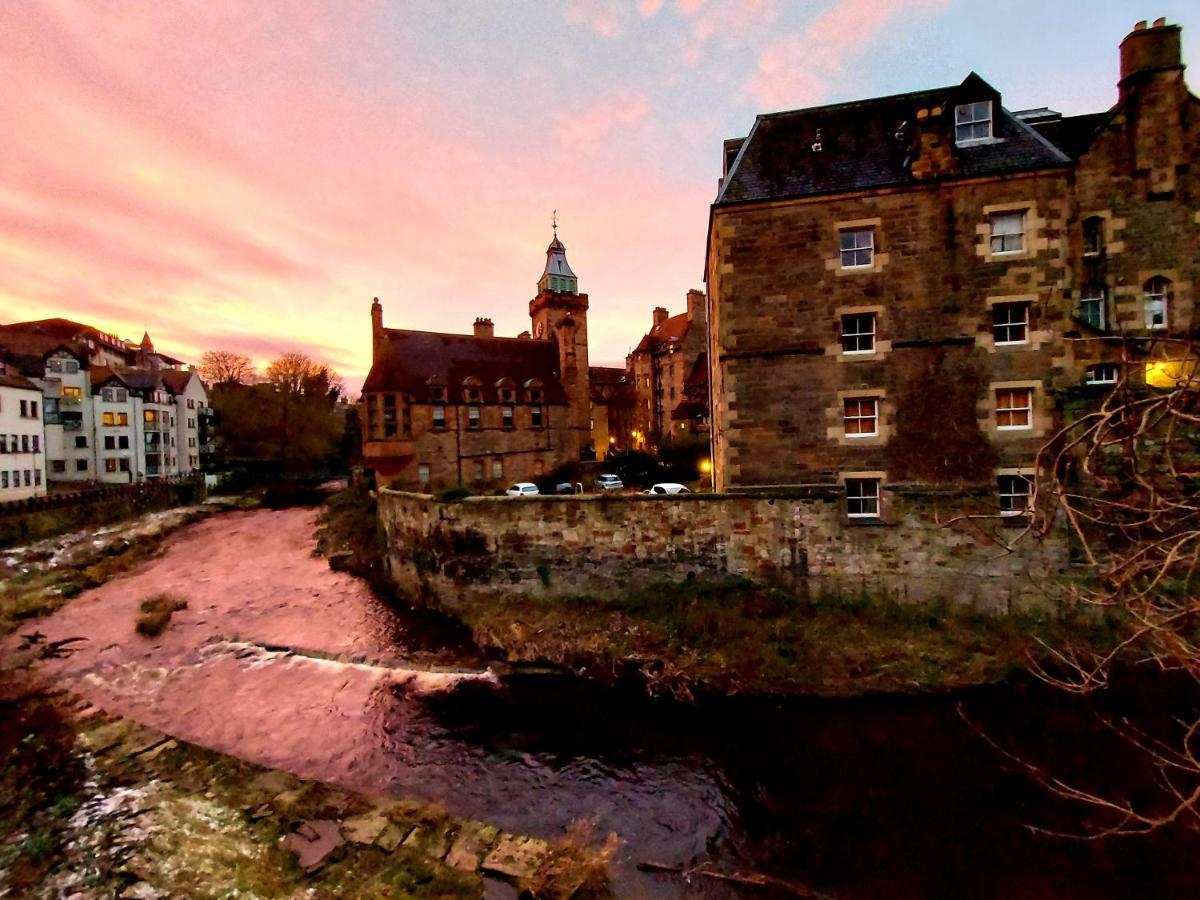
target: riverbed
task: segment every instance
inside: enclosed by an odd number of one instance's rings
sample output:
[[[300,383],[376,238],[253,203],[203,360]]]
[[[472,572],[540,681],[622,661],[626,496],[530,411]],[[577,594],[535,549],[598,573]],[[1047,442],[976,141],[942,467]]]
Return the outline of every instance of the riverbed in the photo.
[[[36,629],[49,641],[83,636],[75,654],[43,663],[55,678],[103,708],[192,742],[261,764],[366,793],[441,801],[454,814],[491,821],[512,831],[554,837],[576,819],[591,822],[598,839],[614,830],[623,841],[614,875],[621,896],[762,896],[762,892],[706,879],[640,872],[639,863],[755,870],[839,897],[1131,897],[1200,895],[1200,839],[1182,827],[1145,837],[1083,841],[1030,830],[1078,831],[1080,813],[1056,800],[980,736],[1013,748],[1021,757],[1129,793],[1150,791],[1152,773],[1079,702],[1028,681],[949,696],[821,701],[702,700],[698,705],[673,704],[559,675],[498,676],[454,630],[426,617],[396,611],[352,575],[332,571],[313,553],[314,509],[229,512],[187,527],[169,538],[161,555],[73,601],[7,639],[3,652],[13,652],[21,634]],[[132,629],[139,602],[162,592],[188,602],[159,638],[141,638]]]

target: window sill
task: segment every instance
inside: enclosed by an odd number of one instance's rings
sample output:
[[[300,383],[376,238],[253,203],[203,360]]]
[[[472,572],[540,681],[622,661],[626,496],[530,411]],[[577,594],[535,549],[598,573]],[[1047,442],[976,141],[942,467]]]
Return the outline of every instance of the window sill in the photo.
[[[883,519],[877,516],[847,516],[846,524],[850,527],[886,527],[890,524]]]
[[[1027,340],[1023,340],[1021,341],[993,341],[993,346],[997,348],[1020,348],[1031,349],[1032,347],[1031,343]]]
[[[1032,432],[1033,430],[1032,426],[1003,426],[997,425],[996,430],[1000,432]]]
[[[874,433],[843,434],[847,440],[869,440],[878,438],[879,436],[878,432]]]

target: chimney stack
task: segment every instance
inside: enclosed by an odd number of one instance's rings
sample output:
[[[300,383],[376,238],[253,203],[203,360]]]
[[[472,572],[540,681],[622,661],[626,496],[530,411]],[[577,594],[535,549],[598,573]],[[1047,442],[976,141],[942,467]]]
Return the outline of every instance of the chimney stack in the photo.
[[[478,338],[489,338],[494,337],[494,326],[493,321],[489,318],[477,317],[474,322],[473,328],[474,336]]]
[[[653,327],[656,327],[667,320],[669,317],[669,313],[667,309],[662,307],[656,307],[653,312]]]
[[[1178,25],[1167,26],[1164,18],[1158,18],[1150,28],[1142,21],[1138,22],[1131,33],[1120,44],[1120,97],[1123,101],[1133,88],[1153,77],[1154,73],[1182,70],[1181,29]]]
[[[706,297],[703,291],[695,289],[690,289],[687,294],[687,314],[689,322],[703,322],[706,317]]]
[[[382,306],[378,297],[374,297],[371,306],[372,340],[372,361],[374,362],[380,355],[385,343],[383,324],[383,315]]]

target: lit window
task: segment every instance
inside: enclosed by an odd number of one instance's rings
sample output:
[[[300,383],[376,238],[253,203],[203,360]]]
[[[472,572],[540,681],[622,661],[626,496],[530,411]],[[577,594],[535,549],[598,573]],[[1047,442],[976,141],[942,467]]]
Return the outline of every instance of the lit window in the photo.
[[[1103,330],[1106,324],[1106,305],[1105,290],[1103,286],[1094,284],[1084,287],[1082,294],[1078,314],[1079,319],[1096,329]]]
[[[993,306],[993,335],[995,345],[1010,345],[1028,343],[1028,333],[1029,304],[1025,303],[998,303]]]
[[[1086,385],[1106,385],[1115,384],[1119,381],[1120,373],[1119,365],[1113,363],[1100,363],[1088,367],[1086,377]]]
[[[1151,279],[1146,283],[1145,292],[1145,306],[1146,328],[1151,329],[1165,329],[1167,325],[1167,312],[1170,283],[1168,279],[1159,276]]]
[[[994,215],[990,217],[990,224],[991,234],[990,238],[991,250],[993,254],[1020,253],[1024,248],[1024,212],[1008,212]]]
[[[998,480],[998,490],[1001,515],[1006,516],[1013,516],[1025,514],[1030,511],[1032,503],[1033,486],[1030,478],[1024,475],[999,475]]]
[[[871,437],[878,435],[878,398],[852,398],[844,400],[844,421],[845,435],[849,438]]]
[[[1083,224],[1083,252],[1085,256],[1099,256],[1103,249],[1103,219],[1097,216],[1086,219]]]
[[[991,101],[982,101],[955,106],[955,143],[960,145],[977,141],[986,140],[992,137],[992,106]]]
[[[433,408],[433,427],[436,429],[445,429],[445,415],[446,411],[444,406],[440,405],[435,405]]]
[[[867,228],[841,231],[840,238],[841,267],[848,268],[870,267],[872,263],[874,246],[873,241],[873,229]]]
[[[505,405],[502,409],[502,424],[504,428],[509,429],[514,428],[514,408],[510,405]]]
[[[1030,429],[1032,425],[1032,404],[1033,392],[1031,388],[1009,388],[996,390],[996,402],[997,428],[1004,430],[1011,430]]]
[[[479,406],[472,406],[468,408],[469,429],[479,429],[481,421],[481,414]]]
[[[842,333],[841,340],[843,352],[847,354],[870,353],[874,352],[875,347],[876,313],[845,314],[841,317],[842,327]]]
[[[875,478],[850,478],[845,481],[847,501],[847,513],[850,518],[877,518],[879,514],[879,498],[880,480]]]

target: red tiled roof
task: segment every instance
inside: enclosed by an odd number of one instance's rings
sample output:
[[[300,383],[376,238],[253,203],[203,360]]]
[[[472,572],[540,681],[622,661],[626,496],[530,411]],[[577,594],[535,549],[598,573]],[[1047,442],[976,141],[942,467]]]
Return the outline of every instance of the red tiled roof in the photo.
[[[686,312],[668,318],[651,329],[642,339],[635,351],[655,350],[667,344],[682,342],[686,336],[690,325],[690,321]]]
[[[386,346],[377,354],[363,387],[363,393],[390,391],[410,393],[420,402],[431,401],[430,380],[441,378],[447,389],[447,401],[451,403],[463,402],[461,388],[465,379],[476,376],[481,382],[482,402],[489,403],[499,402],[497,382],[505,378],[513,379],[519,391],[527,381],[536,379],[541,381],[546,403],[565,406],[569,401],[559,379],[557,346],[553,341],[451,334],[394,329],[384,329]]]
[[[40,394],[41,390],[38,386],[20,374],[13,372],[6,372],[0,371],[0,386],[24,390],[36,391]]]
[[[86,348],[78,344],[48,335],[10,330],[7,326],[0,328],[0,354],[16,368],[25,374],[39,377],[44,374],[44,363],[46,358],[55,352],[60,350],[70,353],[85,368],[88,364],[88,354]]]
[[[187,388],[189,382],[194,375],[192,371],[187,370],[165,369],[160,372],[163,382],[172,393],[179,394],[184,392]]]

